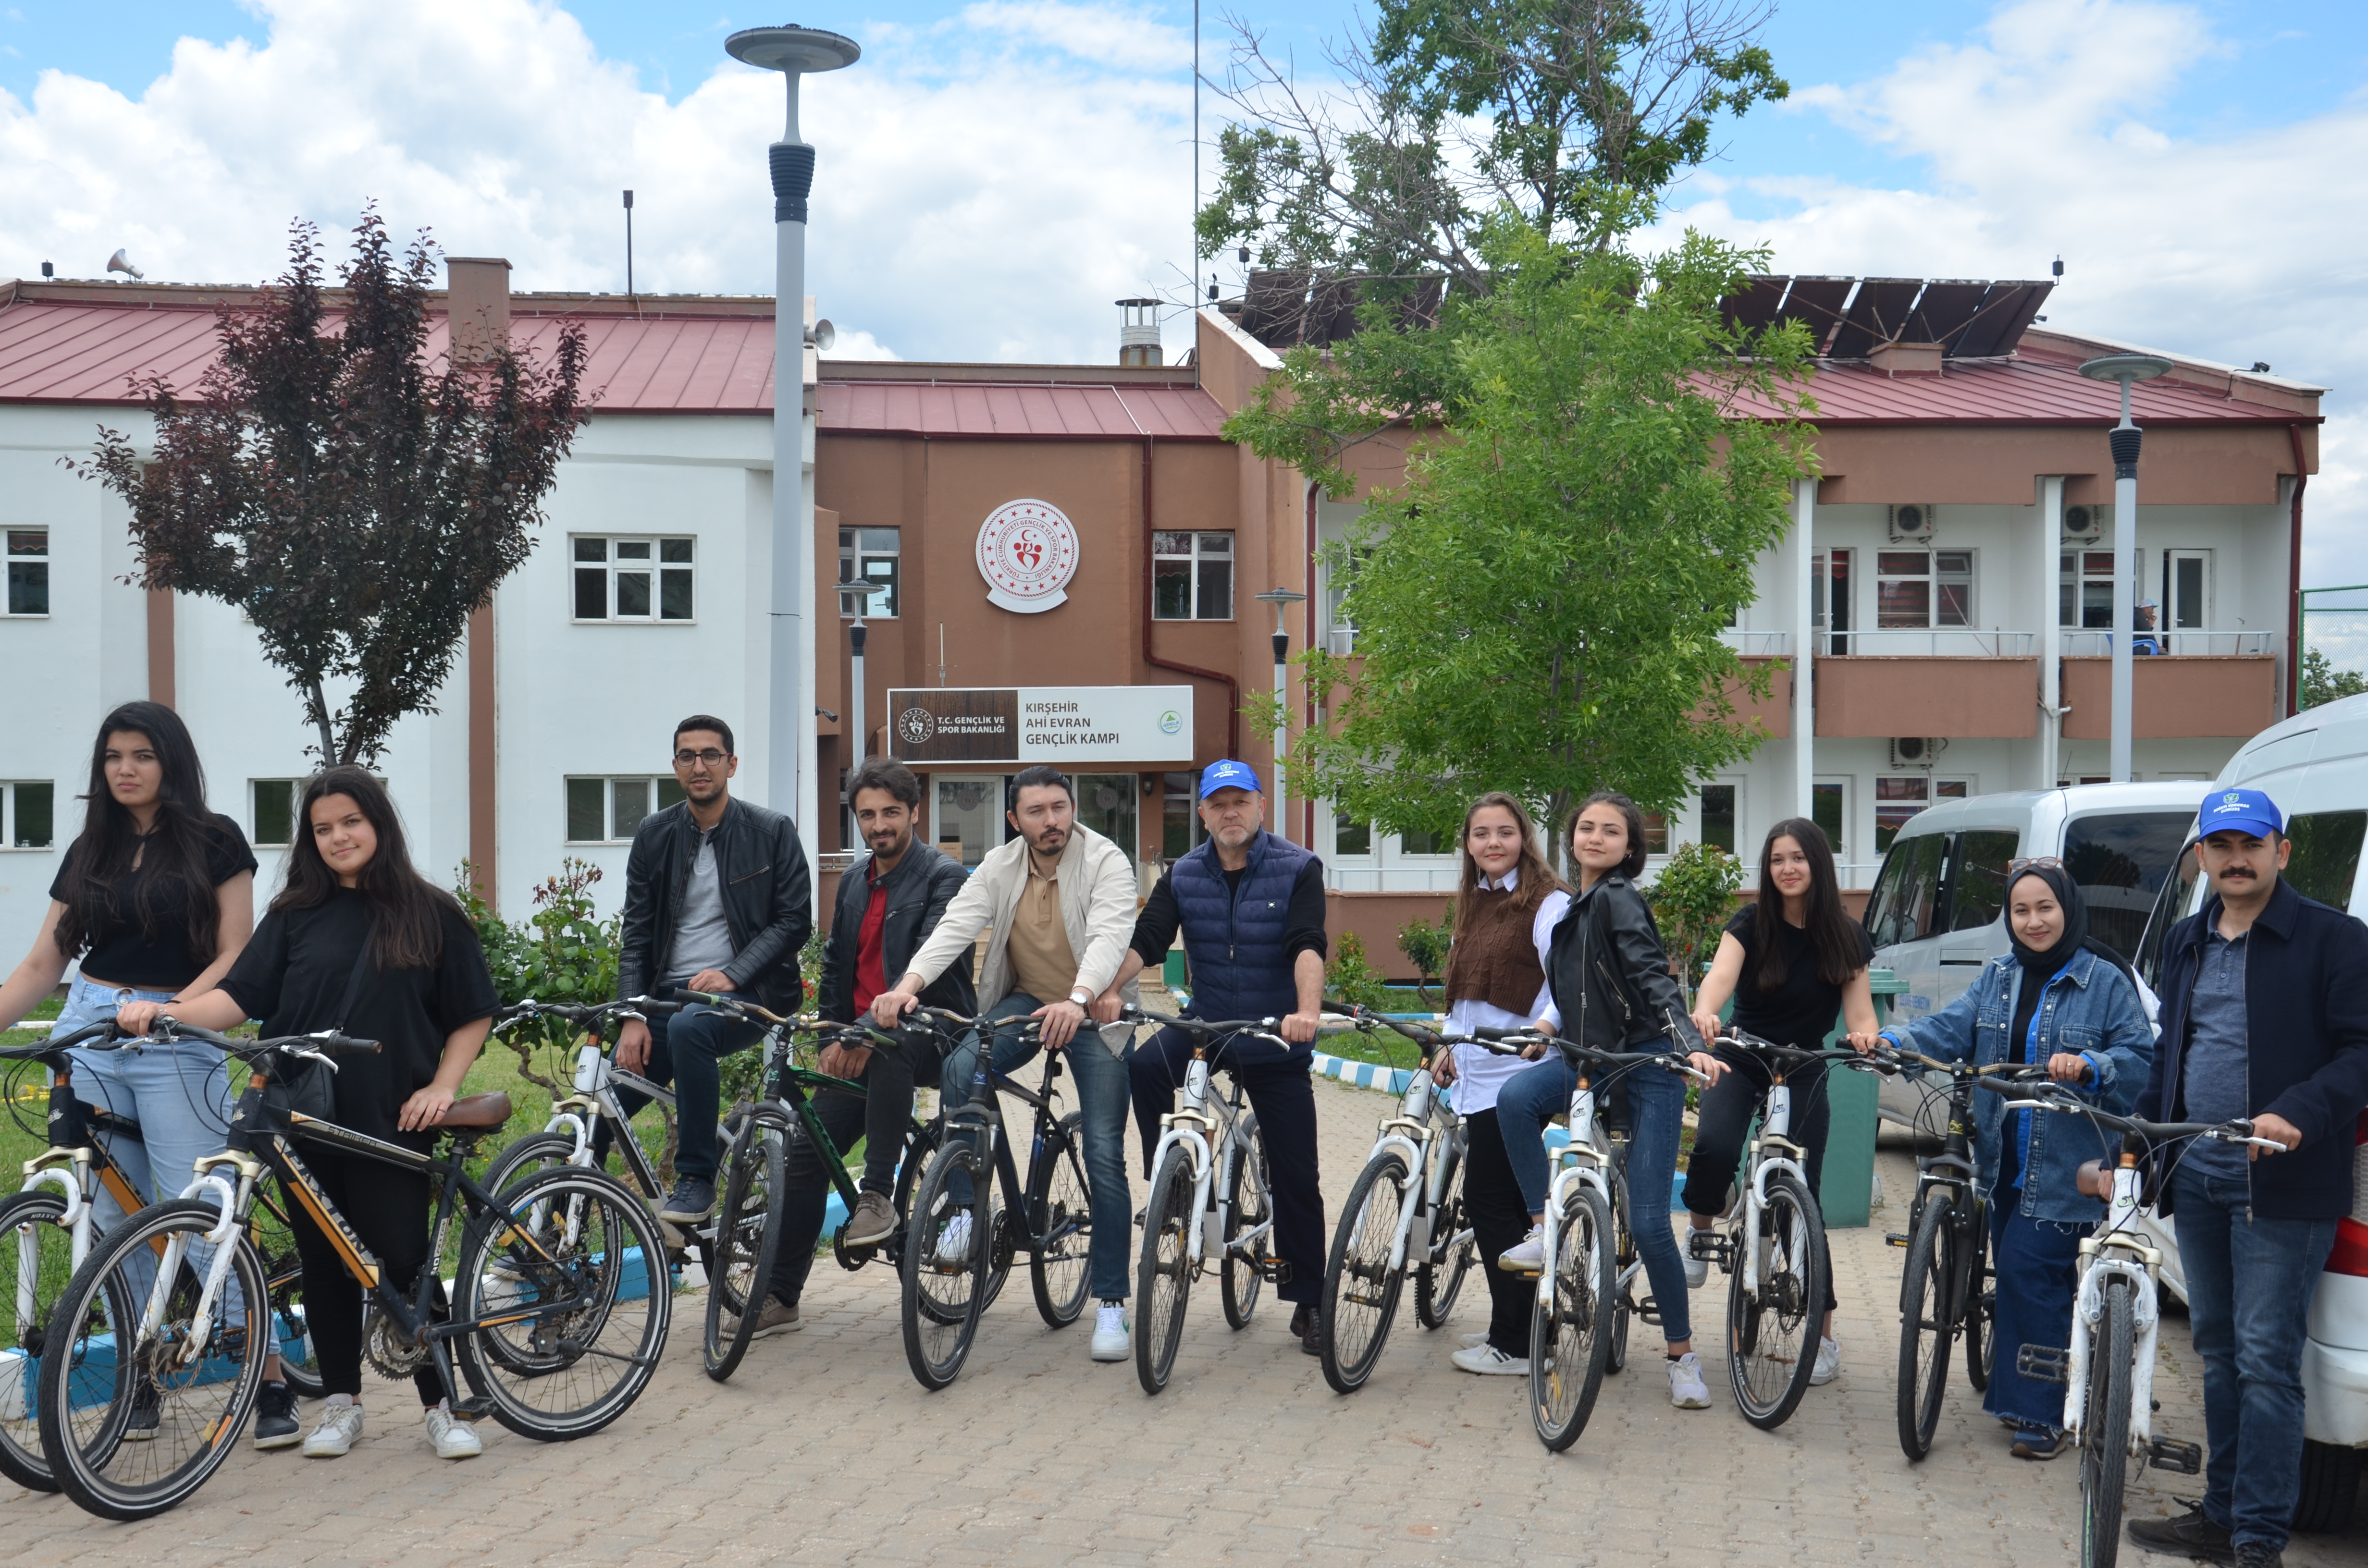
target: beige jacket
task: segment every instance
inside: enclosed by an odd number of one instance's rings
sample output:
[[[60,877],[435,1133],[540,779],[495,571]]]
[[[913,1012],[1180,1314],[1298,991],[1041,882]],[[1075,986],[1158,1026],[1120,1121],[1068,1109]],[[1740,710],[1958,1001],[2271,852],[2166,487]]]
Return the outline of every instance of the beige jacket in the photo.
[[[1125,855],[1110,840],[1080,824],[1075,826],[1061,858],[1057,881],[1063,922],[1072,951],[1079,956],[1076,985],[1098,996],[1116,975],[1131,940],[1137,915],[1136,880]],[[931,935],[908,965],[926,985],[957,960],[966,961],[980,932],[991,930],[978,982],[978,1007],[982,1014],[1011,994],[1015,978],[1007,949],[1008,932],[1027,879],[1027,841],[1015,837],[986,855],[949,905]],[[1121,1051],[1133,1030],[1121,1025],[1102,1030],[1103,1042],[1115,1053]],[[1121,993],[1127,1002],[1138,1001],[1138,986],[1131,981]],[[1066,998],[1042,997],[1047,1004]]]

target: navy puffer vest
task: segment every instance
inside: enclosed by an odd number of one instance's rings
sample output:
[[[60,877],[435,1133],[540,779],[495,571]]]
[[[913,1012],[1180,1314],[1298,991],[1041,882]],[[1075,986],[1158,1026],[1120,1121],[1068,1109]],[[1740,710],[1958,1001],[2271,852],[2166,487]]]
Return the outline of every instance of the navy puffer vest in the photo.
[[[1211,841],[1205,841],[1175,862],[1170,877],[1193,979],[1191,1015],[1223,1020],[1287,1016],[1298,1005],[1291,958],[1284,954],[1283,939],[1293,885],[1312,853],[1262,830],[1249,847],[1249,858],[1237,892],[1228,884]]]

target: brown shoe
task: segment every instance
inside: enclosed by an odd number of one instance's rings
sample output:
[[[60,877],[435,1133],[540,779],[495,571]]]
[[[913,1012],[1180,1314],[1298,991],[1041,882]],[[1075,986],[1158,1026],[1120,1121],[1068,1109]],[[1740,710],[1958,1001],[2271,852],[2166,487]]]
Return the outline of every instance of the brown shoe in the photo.
[[[751,1341],[803,1327],[797,1305],[782,1302],[779,1298],[768,1293],[750,1335]],[[726,1338],[737,1335],[739,1319],[726,1314],[720,1326]]]
[[[883,1244],[897,1233],[898,1221],[887,1196],[868,1190],[861,1193],[842,1233],[842,1244],[848,1247],[875,1247]]]

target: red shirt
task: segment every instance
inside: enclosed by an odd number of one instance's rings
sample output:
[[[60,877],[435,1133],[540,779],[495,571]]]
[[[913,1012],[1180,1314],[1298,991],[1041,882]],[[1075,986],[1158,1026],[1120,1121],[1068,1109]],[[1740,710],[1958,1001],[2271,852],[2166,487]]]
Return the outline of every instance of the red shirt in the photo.
[[[860,1017],[874,997],[890,989],[890,980],[884,975],[882,944],[885,909],[884,889],[877,876],[867,870],[867,882],[870,892],[866,911],[859,930],[852,1002],[853,1014]]]

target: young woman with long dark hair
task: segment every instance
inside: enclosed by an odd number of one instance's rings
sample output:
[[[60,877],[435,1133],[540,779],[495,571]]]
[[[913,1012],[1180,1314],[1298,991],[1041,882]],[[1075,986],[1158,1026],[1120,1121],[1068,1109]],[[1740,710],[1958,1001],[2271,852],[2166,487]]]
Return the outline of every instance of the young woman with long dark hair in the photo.
[[[313,778],[302,794],[283,888],[220,988],[168,1007],[140,1002],[122,1009],[123,1027],[142,1031],[159,1011],[218,1031],[256,1017],[274,1037],[327,1028],[381,1042],[379,1054],[344,1059],[335,1078],[335,1120],[386,1142],[426,1151],[486,1039],[498,1001],[476,933],[455,899],[423,879],[410,861],[400,820],[381,782],[361,767],[339,765]],[[362,1290],[312,1218],[299,1208],[290,1216],[303,1266],[307,1315],[329,1406],[302,1444],[308,1457],[339,1457],[360,1435]],[[397,1289],[407,1291],[428,1261],[429,1177],[323,1149],[307,1149],[305,1162]],[[431,1368],[414,1377],[438,1457],[469,1458],[483,1450],[471,1424],[452,1415]]]
[[[1518,798],[1502,791],[1481,795],[1468,809],[1461,836],[1462,871],[1454,906],[1453,937],[1444,980],[1448,1032],[1467,1034],[1475,1028],[1523,1028],[1551,1005],[1545,972],[1554,931],[1569,907],[1570,892],[1544,858],[1531,816]],[[1431,1071],[1466,1126],[1463,1195],[1478,1256],[1492,1261],[1522,1239],[1531,1222],[1497,1122],[1497,1096],[1525,1063],[1468,1045],[1434,1055]],[[1489,1328],[1473,1335],[1452,1356],[1456,1367],[1479,1374],[1527,1375],[1533,1288],[1516,1276],[1491,1266],[1484,1270],[1492,1302]]]
[[[1696,998],[1691,1021],[1706,1040],[1717,1035],[1721,1010],[1732,998],[1734,1027],[1772,1042],[1805,1049],[1820,1048],[1840,1016],[1851,1034],[1870,1034],[1877,1028],[1867,969],[1873,951],[1866,932],[1843,905],[1831,848],[1822,830],[1806,818],[1776,823],[1762,844],[1758,897],[1730,918]],[[1748,1126],[1771,1080],[1764,1059],[1731,1046],[1713,1052],[1732,1072],[1699,1095],[1697,1136],[1683,1197],[1694,1235],[1709,1235],[1734,1191]],[[1807,1177],[1812,1192],[1819,1190],[1830,1117],[1826,1067],[1820,1064],[1787,1074],[1793,1106],[1793,1137],[1807,1150]],[[1839,1372],[1839,1346],[1833,1334],[1835,1301],[1829,1278],[1813,1384],[1829,1383]],[[1707,1261],[1695,1256],[1690,1239],[1685,1267],[1690,1287],[1707,1278]]]

